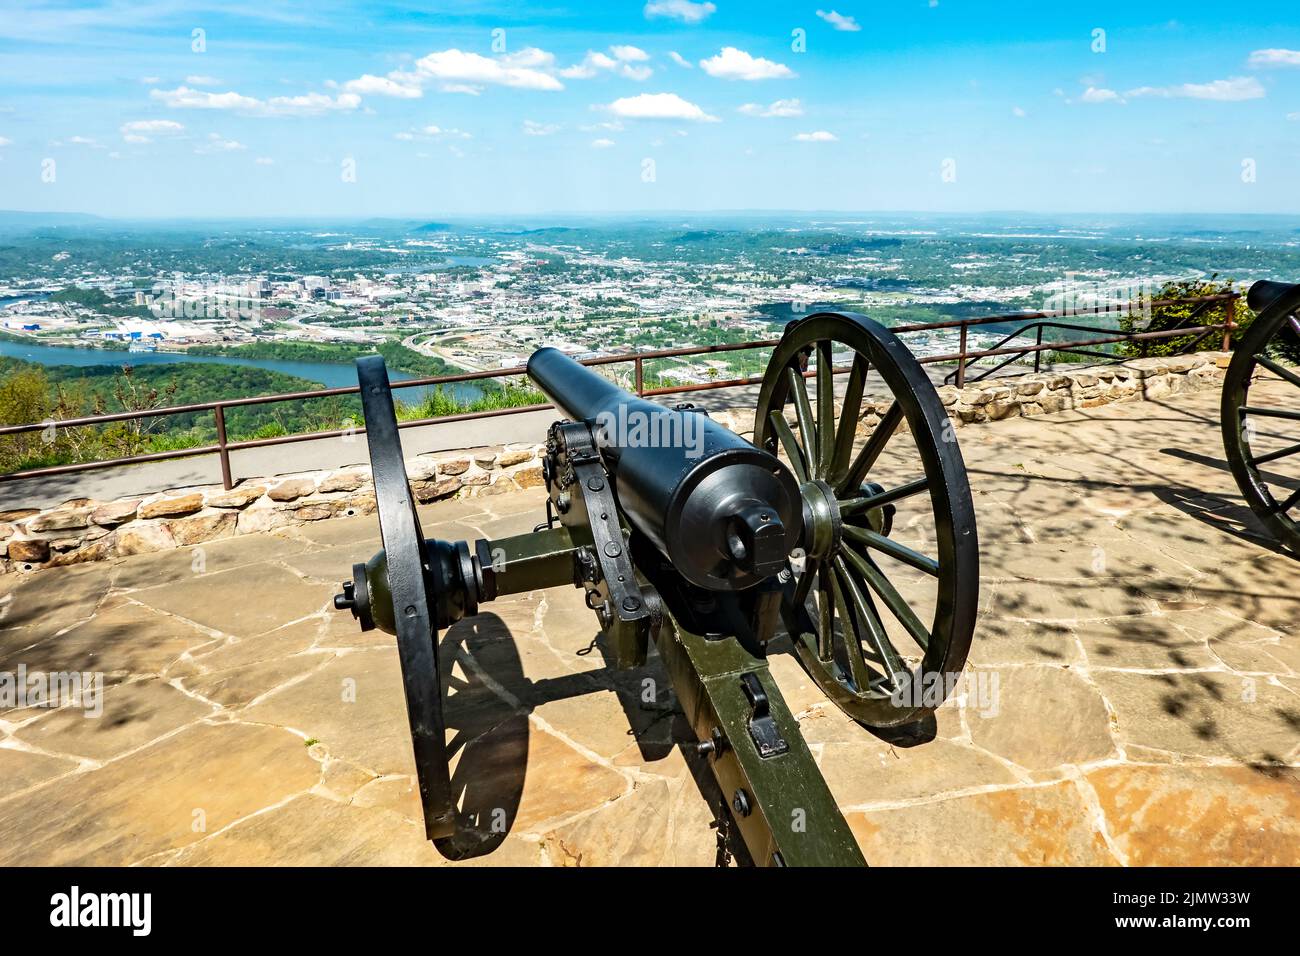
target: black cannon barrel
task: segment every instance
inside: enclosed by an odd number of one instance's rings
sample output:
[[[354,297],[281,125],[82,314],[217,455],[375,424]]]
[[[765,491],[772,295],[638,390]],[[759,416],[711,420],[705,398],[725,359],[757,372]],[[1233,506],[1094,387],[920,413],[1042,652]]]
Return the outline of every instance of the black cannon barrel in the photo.
[[[716,590],[740,590],[780,571],[802,532],[802,501],[795,477],[781,461],[697,411],[670,409],[629,393],[555,349],[543,347],[531,356],[526,367],[537,387],[568,417],[592,425],[621,507],[634,528],[649,538],[683,576],[697,585]]]
[[[1247,293],[1247,303],[1253,311],[1259,312],[1276,300],[1279,296],[1296,288],[1294,284],[1268,280],[1261,280],[1253,283]]]

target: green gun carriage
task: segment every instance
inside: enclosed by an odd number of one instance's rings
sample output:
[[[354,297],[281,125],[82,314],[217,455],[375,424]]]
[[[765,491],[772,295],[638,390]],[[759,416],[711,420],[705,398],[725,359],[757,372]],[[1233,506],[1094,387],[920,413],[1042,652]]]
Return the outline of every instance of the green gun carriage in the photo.
[[[937,707],[964,665],[976,621],[979,567],[974,507],[960,450],[935,389],[910,351],[888,330],[862,314],[818,313],[790,323],[772,357],[758,395],[752,442],[689,406],[667,407],[633,395],[551,348],[530,357],[528,374],[564,417],[549,428],[543,470],[547,493],[545,520],[531,533],[492,540],[450,542],[424,538],[406,475],[387,375],[380,357],[357,361],[383,550],[354,571],[334,602],[361,623],[396,635],[427,836],[449,856],[463,820],[450,770],[437,635],[498,597],[559,586],[579,586],[594,611],[608,657],[619,669],[644,667],[652,644],[697,741],[683,744],[707,763],[727,807],[725,824],[758,865],[863,865],[863,856],[767,666],[770,651],[790,650],[830,701],[869,728],[894,728],[921,720]]]

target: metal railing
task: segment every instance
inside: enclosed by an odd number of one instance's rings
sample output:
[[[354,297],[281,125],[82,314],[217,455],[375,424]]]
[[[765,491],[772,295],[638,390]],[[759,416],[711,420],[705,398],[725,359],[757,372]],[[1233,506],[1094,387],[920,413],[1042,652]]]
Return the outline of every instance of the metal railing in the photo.
[[[1153,332],[1126,332],[1048,321],[1069,316],[1127,314],[1132,309],[1110,307],[1010,314],[890,327],[897,335],[958,329],[958,352],[921,357],[921,364],[956,363],[956,368],[943,380],[964,387],[969,364],[984,358],[1008,357],[969,380],[978,381],[1031,353],[1037,373],[1043,352],[1075,353],[1118,361],[1123,358],[1084,350],[1098,345],[1135,341],[1144,349],[1148,341],[1200,333],[1193,347],[1216,331],[1222,332],[1223,350],[1230,348],[1238,292],[1201,297],[1143,302],[1143,308],[1159,308],[1196,302],[1197,306],[1184,322],[1190,321],[1218,302],[1226,303],[1226,321],[1204,326],[1184,326]],[[358,385],[271,395],[250,397],[0,427],[0,436],[205,412],[213,413],[217,439],[216,443],[164,451],[30,469],[0,475],[1,482],[212,454],[218,455],[224,488],[233,488],[230,453],[237,450],[318,440],[365,433],[362,426],[231,441],[226,433],[226,409],[359,394]],[[775,347],[779,338],[754,341],[600,356],[580,361],[588,367],[632,363],[635,394],[646,397],[757,385],[762,382],[763,375],[670,386],[645,388],[645,362]],[[516,377],[526,374],[525,365],[501,369],[436,376],[391,383],[393,390]],[[549,402],[520,406],[398,421],[398,429],[532,412],[551,407]],[[1011,322],[1027,322],[989,349],[968,350],[969,329]],[[1062,342],[1043,342],[1043,331],[1048,328],[1115,333],[1108,337]],[[1034,344],[1007,344],[1031,331],[1035,334]]]

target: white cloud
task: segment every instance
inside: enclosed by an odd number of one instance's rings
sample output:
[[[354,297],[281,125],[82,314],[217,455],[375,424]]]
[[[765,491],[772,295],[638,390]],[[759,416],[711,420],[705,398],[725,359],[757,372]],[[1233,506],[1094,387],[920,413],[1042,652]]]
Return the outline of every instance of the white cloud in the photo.
[[[139,82],[146,85],[153,85],[160,82],[160,78],[156,76],[146,76],[140,78]]]
[[[1287,119],[1290,121],[1300,121],[1300,112],[1294,112],[1287,114]],[[4,145],[1,142],[0,145]]]
[[[616,72],[624,77],[638,81],[644,81],[652,75],[653,69],[642,62],[649,59],[649,54],[637,47],[625,45],[614,45],[609,48],[613,55],[588,50],[582,62],[558,71],[566,79],[590,79],[602,71]]]
[[[202,75],[190,75],[185,78],[185,84],[192,86],[210,86],[219,85],[220,80],[210,76]],[[158,82],[155,78],[154,82]]]
[[[691,0],[649,0],[644,7],[644,14],[646,18],[663,17],[676,19],[689,24],[699,23],[717,10],[716,5],[711,2],[691,2]]]
[[[454,128],[442,128],[436,125],[429,125],[422,128],[420,132],[427,136],[457,138],[462,139],[468,139],[472,138],[470,133]]]
[[[1080,101],[1086,103],[1123,102],[1122,98],[1113,90],[1105,88],[1098,88],[1089,86],[1080,97]]]
[[[601,138],[592,141],[591,146],[594,148],[609,148],[615,146],[615,141],[605,138]]]
[[[431,53],[416,61],[414,74],[392,73],[388,78],[401,82],[414,78],[420,80],[437,80],[458,87],[457,92],[464,92],[467,88],[488,85],[499,85],[516,88],[553,91],[564,89],[563,85],[550,71],[554,64],[554,55],[537,48],[526,48],[518,52],[493,58],[453,49]]]
[[[767,106],[755,103],[748,103],[739,107],[738,111],[745,115],[768,118],[785,118],[802,116],[804,111],[799,99],[779,99]]]
[[[1189,83],[1166,87],[1142,87],[1128,91],[1125,95],[1131,97],[1154,96],[1168,98],[1187,98],[1220,101],[1241,101],[1266,97],[1266,89],[1253,77],[1234,77],[1200,84]]]
[[[6,147],[12,145],[13,141],[5,137],[0,136],[0,148]]]
[[[96,139],[79,135],[74,135],[66,139],[65,142],[72,145],[81,145],[90,147],[96,149],[100,149],[104,148]]]
[[[181,123],[169,120],[139,120],[125,123],[121,127],[121,132],[152,133],[173,133],[183,131],[185,127]]]
[[[1300,67],[1300,51],[1277,48],[1255,50],[1249,56],[1248,65],[1253,68],[1286,67]]]
[[[562,128],[556,124],[546,124],[526,119],[522,124],[524,134],[532,136],[544,136],[551,135],[559,131]]]
[[[202,154],[218,152],[242,151],[247,149],[246,145],[234,140],[228,140],[217,133],[209,133],[206,141],[195,148],[195,152]]]
[[[236,109],[252,112],[264,105],[260,100],[233,92],[213,93],[193,89],[183,85],[174,90],[165,90],[155,89],[150,91],[151,98],[158,100],[170,107],[177,108],[229,109]]]
[[[693,65],[687,60],[675,51],[669,51],[669,57],[679,66],[689,69],[693,69]]]
[[[254,162],[258,165],[267,166],[274,165],[275,163],[274,159],[267,157],[257,157]]]
[[[457,139],[472,139],[472,134],[456,128],[443,128],[433,123],[420,128],[397,132],[393,134],[395,139],[402,141],[408,141],[424,140],[434,138]]]
[[[1023,118],[1028,115],[1026,111],[1021,107],[1019,106],[1014,106],[1012,109],[1012,114],[1018,118]]]
[[[796,75],[786,66],[760,57],[754,57],[745,51],[730,46],[724,48],[716,56],[700,61],[700,66],[711,76],[722,79],[754,81],[768,79],[790,78]]]
[[[343,84],[343,89],[348,92],[365,95],[376,95],[412,99],[421,97],[423,92],[419,85],[400,83],[390,78],[367,74]]]
[[[588,79],[594,77],[600,70],[613,70],[617,65],[616,61],[605,54],[592,51],[588,51],[582,62],[573,66],[562,69],[559,74],[568,79]]]
[[[181,86],[174,90],[150,90],[151,97],[172,108],[230,110],[265,116],[312,115],[333,111],[353,111],[360,105],[361,99],[356,93],[346,92],[334,97],[319,93],[310,93],[297,96],[283,96],[262,100],[234,92],[214,93]]]
[[[834,10],[828,12],[818,9],[816,15],[831,25],[838,31],[855,32],[860,31],[861,27],[852,16],[841,15]]]
[[[612,45],[610,50],[618,60],[626,62],[643,62],[649,60],[649,54],[637,47],[630,45]]]
[[[619,117],[635,119],[661,119],[715,122],[717,118],[706,113],[697,105],[688,101],[673,93],[646,94],[621,98],[605,107]]]
[[[834,142],[839,139],[834,134],[824,130],[818,130],[813,132],[795,134],[794,140],[801,142]]]
[[[125,123],[120,126],[120,131],[125,141],[138,144],[151,142],[152,135],[173,135],[183,132],[185,128],[181,123],[169,120],[138,120]]]

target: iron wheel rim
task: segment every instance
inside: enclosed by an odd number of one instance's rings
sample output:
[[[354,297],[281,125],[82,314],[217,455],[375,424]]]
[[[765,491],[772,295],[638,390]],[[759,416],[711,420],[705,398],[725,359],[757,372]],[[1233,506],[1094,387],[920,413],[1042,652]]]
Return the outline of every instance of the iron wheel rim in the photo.
[[[889,578],[871,557],[868,546],[846,546],[843,537],[816,569],[818,591],[829,594],[829,601],[818,596],[818,621],[813,622],[791,585],[783,601],[783,619],[802,665],[830,700],[853,718],[870,726],[887,727],[910,723],[936,708],[951,689],[950,675],[959,675],[965,665],[977,617],[979,560],[974,508],[964,464],[951,424],[933,385],[912,353],[892,332],[868,317],[854,313],[817,313],[789,324],[774,353],[762,386],[756,416],[754,442],[775,453],[786,448],[792,435],[801,450],[812,440],[817,443],[816,460],[806,453],[800,480],[828,472],[838,505],[863,498],[855,490],[870,477],[871,469],[897,430],[891,427],[862,475],[853,468],[872,443],[870,436],[856,455],[851,437],[849,475],[842,472],[844,413],[834,414],[834,384],[829,385],[834,436],[828,459],[821,429],[827,387],[817,374],[814,395],[804,408],[815,405],[814,437],[801,427],[781,429],[773,414],[784,420],[785,404],[794,399],[798,426],[800,404],[789,369],[807,367],[801,355],[830,355],[847,349],[853,357],[845,399],[846,407],[858,383],[874,370],[889,389],[897,416],[896,426],[910,432],[919,453],[924,487],[893,500],[928,496],[936,537],[936,604],[919,665],[907,665],[910,697],[895,664],[904,662],[882,627],[873,631],[872,612],[875,602],[884,603],[892,615],[894,605],[883,596],[877,577]],[[917,700],[917,693],[933,676],[942,676],[937,699]],[[831,660],[817,644],[827,618],[831,620]],[[856,640],[834,632],[835,618],[841,618]],[[855,436],[863,405],[859,394],[850,434]],[[828,566],[829,588],[821,585],[822,566]],[[876,654],[873,661],[861,650],[864,643]],[[884,641],[899,659],[890,663]],[[820,610],[824,600],[832,606],[829,616]],[[889,678],[873,683],[873,663],[876,676]],[[876,432],[891,418],[887,412]]]
[[[1279,501],[1271,486],[1276,484],[1260,466],[1271,461],[1268,455],[1256,455],[1251,446],[1251,418],[1270,418],[1280,413],[1250,405],[1249,396],[1252,383],[1261,367],[1300,387],[1300,370],[1280,365],[1267,354],[1270,347],[1289,327],[1300,336],[1300,324],[1294,315],[1300,307],[1300,284],[1283,293],[1260,312],[1235,349],[1224,379],[1221,404],[1221,426],[1226,457],[1234,478],[1248,506],[1262,523],[1293,556],[1300,556],[1300,490]],[[1284,410],[1279,415],[1290,417],[1298,413]]]
[[[383,357],[368,356],[356,362],[383,547],[386,557],[388,591],[391,596],[404,693],[427,839],[436,840],[453,836],[456,831],[456,807],[452,792],[437,654],[437,629],[431,617],[430,582],[425,541],[405,470],[392,395]]]

